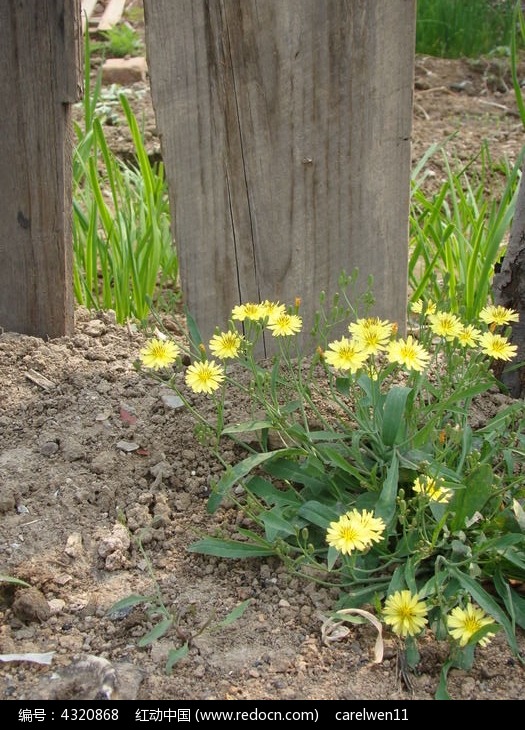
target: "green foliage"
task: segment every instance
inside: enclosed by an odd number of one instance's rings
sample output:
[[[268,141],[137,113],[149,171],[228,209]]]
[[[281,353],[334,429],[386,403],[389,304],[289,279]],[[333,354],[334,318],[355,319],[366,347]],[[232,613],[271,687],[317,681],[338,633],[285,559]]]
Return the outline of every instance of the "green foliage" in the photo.
[[[417,7],[416,36],[416,53],[451,58],[458,58],[463,56],[475,58],[492,51],[497,47],[510,45],[513,26],[513,12],[516,4],[516,0],[418,0]]]
[[[119,323],[131,318],[143,320],[148,316],[151,304],[162,290],[176,290],[178,274],[178,260],[171,237],[167,187],[163,166],[150,164],[139,127],[126,96],[120,93],[119,101],[131,134],[136,163],[129,165],[120,160],[108,146],[98,111],[101,83],[99,75],[91,87],[89,42],[86,35],[86,57],[84,111],[84,126],[76,126],[77,143],[73,161],[73,231],[74,253],[74,290],[77,301],[91,308],[114,309]]]
[[[513,167],[503,164],[498,171],[492,163],[486,145],[480,152],[479,158],[454,171],[441,145],[433,145],[413,171],[411,183],[409,279],[413,302],[423,296],[438,303],[442,302],[469,321],[476,319],[480,311],[492,297],[492,280],[495,268],[504,256],[506,245],[506,238],[514,213],[518,191],[523,153]],[[446,173],[446,179],[435,193],[429,193],[425,185],[428,162],[436,153],[441,153]],[[502,193],[496,197],[492,192],[495,182],[503,177]]]
[[[142,53],[143,49],[143,45],[139,35],[129,23],[120,23],[101,33],[105,39],[102,45],[102,51],[110,57],[123,57],[136,55]]]
[[[6,575],[0,575],[0,583],[8,583],[13,584],[24,587],[30,587],[30,585],[26,582],[20,579]]]
[[[236,307],[226,330],[193,350],[201,364],[209,355],[234,361],[207,390],[216,407],[216,420],[211,423],[199,413],[198,399],[190,406],[197,418],[215,432],[219,458],[225,440],[233,438],[246,454],[236,464],[228,466],[213,488],[207,508],[214,514],[226,498],[242,513],[241,541],[221,533],[202,537],[188,550],[228,559],[279,556],[291,572],[341,589],[339,608],[360,608],[372,604],[406,641],[409,656],[417,662],[417,636],[425,624],[441,639],[450,638],[451,654],[439,693],[446,693],[446,674],[451,666],[466,666],[476,643],[485,641],[501,628],[517,656],[516,625],[525,628],[524,601],[513,588],[515,581],[525,581],[525,482],[520,466],[525,440],[525,419],[521,402],[501,410],[480,429],[471,424],[472,405],[497,385],[491,366],[494,359],[511,360],[517,349],[508,342],[508,324],[518,317],[513,311],[486,306],[476,320],[462,320],[450,311],[420,300],[412,306],[409,336],[400,338],[393,323],[358,316],[357,310],[340,305],[350,300],[339,293],[318,315],[313,348],[306,354],[296,335],[299,310],[269,303]],[[265,369],[254,359],[258,341],[277,332],[278,350]],[[242,395],[250,401],[248,419],[225,424],[225,401],[236,402]],[[331,341],[327,333],[346,312],[349,336]],[[417,613],[405,626],[396,622],[396,600]],[[217,344],[238,335],[238,345],[227,356]],[[190,400],[175,377],[168,382],[186,403]],[[198,392],[193,380],[186,375],[186,386]],[[244,337],[237,333],[237,321],[243,321]],[[243,486],[243,497],[235,496],[237,484]],[[453,635],[454,620],[461,622]]]
[[[522,91],[521,82],[518,72],[519,49],[525,45],[525,19],[521,3],[517,1],[514,13],[513,24],[513,30],[511,38],[511,55],[510,53],[512,81],[517,104],[522,124],[525,128],[525,104]]]

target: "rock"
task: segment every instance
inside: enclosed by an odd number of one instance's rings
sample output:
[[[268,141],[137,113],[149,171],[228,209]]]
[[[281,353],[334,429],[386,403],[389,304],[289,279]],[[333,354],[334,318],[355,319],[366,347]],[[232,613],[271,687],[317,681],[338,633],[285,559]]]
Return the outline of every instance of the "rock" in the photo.
[[[58,443],[54,441],[46,441],[40,448],[40,453],[45,456],[49,457],[57,453],[59,449]]]
[[[68,536],[66,544],[64,551],[69,557],[74,558],[79,558],[83,552],[82,537],[80,533],[76,532]]]
[[[121,440],[116,444],[116,448],[126,453],[130,453],[139,449],[141,444],[131,441]]]
[[[51,599],[48,603],[49,609],[52,616],[62,613],[67,603],[62,599]]]
[[[150,525],[152,517],[150,513],[149,508],[145,505],[136,505],[126,510],[126,519],[129,529],[134,532],[139,529]]]
[[[98,319],[96,319],[87,323],[84,329],[84,333],[92,337],[99,337],[106,333],[107,329],[105,323]]]
[[[18,589],[11,607],[14,615],[20,620],[25,623],[38,622],[44,622],[50,617],[51,613],[49,605],[44,596],[38,589],[32,587]]]
[[[124,86],[138,82],[142,82],[146,80],[147,72],[147,62],[145,57],[136,57],[128,59],[114,58],[107,59],[104,63],[102,69],[102,83],[107,85],[114,84],[119,84]]]
[[[98,546],[98,551],[99,556],[105,558],[115,552],[127,552],[130,546],[131,542],[128,531],[122,524],[116,523],[110,535],[102,539]]]
[[[76,439],[71,437],[67,437],[61,440],[61,449],[65,459],[69,462],[72,462],[80,460],[84,458],[84,449],[81,443]]]
[[[161,401],[165,408],[170,409],[176,410],[184,408],[184,403],[182,399],[178,396],[173,394],[165,394],[164,392],[161,396]]]

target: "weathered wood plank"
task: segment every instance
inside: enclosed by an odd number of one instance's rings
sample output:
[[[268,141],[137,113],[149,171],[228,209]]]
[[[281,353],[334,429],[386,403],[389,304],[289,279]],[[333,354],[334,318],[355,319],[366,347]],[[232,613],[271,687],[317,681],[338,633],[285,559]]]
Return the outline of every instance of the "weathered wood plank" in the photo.
[[[82,27],[84,31],[86,27],[86,17],[88,22],[91,17],[92,16],[98,2],[98,0],[82,0],[81,13],[82,11]]]
[[[45,337],[57,337],[73,331],[73,318],[71,208],[71,149],[70,102],[78,96],[77,74],[72,72],[80,51],[70,37],[80,26],[80,2],[67,0],[11,0],[0,4],[0,92],[3,103],[0,112],[0,197],[2,201],[2,225],[0,232],[0,328]]]
[[[373,276],[377,315],[398,321],[401,331],[405,328],[407,289],[408,217],[415,19],[415,0],[165,0],[145,0],[146,34],[153,97],[170,188],[174,226],[186,303],[206,337],[225,323],[234,304],[269,299],[290,302],[300,295],[306,328],[311,325],[321,290],[334,293],[341,270],[359,269],[362,289],[366,288],[367,276]]]
[[[120,21],[125,5],[126,0],[110,0],[103,13],[97,28],[100,31],[109,30]]]

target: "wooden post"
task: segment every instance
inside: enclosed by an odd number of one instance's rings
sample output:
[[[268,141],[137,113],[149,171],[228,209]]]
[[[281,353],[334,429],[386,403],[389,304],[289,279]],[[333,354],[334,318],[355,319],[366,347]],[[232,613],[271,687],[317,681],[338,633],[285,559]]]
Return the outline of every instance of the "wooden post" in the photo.
[[[80,0],[4,0],[0,5],[0,96],[2,103],[0,110],[0,193],[2,217],[0,232],[0,328],[43,337],[57,337],[71,332],[73,328],[71,205],[71,169],[72,135],[70,129],[70,104],[80,98]]]
[[[234,304],[268,299],[291,303],[299,296],[306,329],[311,325],[321,290],[334,294],[342,268],[349,273],[358,267],[362,291],[374,276],[375,315],[397,321],[402,333],[406,324],[410,151],[416,0],[144,0],[148,58],[154,103],[170,189],[173,220],[185,301],[206,338],[216,326],[224,327]]]

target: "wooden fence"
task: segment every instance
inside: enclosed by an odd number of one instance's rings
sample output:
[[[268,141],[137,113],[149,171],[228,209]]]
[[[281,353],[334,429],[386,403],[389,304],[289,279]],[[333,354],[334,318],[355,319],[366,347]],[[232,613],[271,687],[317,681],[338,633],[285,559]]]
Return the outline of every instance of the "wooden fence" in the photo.
[[[377,315],[397,321],[402,332],[406,318],[409,181],[415,22],[415,0],[144,0],[148,55],[153,95],[169,184],[175,240],[179,253],[184,299],[206,338],[217,325],[223,327],[235,303],[270,299],[288,303],[301,296],[305,328],[310,327],[320,291],[334,292],[341,270],[359,269],[362,289],[373,276]],[[70,104],[79,98],[80,0],[7,0],[0,4],[1,111],[0,186],[3,213],[0,234],[0,327],[52,338],[71,331],[73,324],[71,217],[71,159]]]

